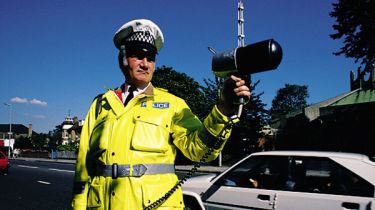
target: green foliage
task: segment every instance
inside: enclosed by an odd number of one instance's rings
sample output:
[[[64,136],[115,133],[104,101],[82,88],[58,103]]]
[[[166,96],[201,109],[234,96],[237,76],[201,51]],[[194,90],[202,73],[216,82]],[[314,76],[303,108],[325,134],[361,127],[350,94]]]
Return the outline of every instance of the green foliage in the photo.
[[[45,147],[47,146],[48,135],[46,134],[40,133],[42,134],[33,135],[32,138],[33,147],[34,149],[38,149],[40,150]]]
[[[272,101],[272,106],[270,111],[272,115],[279,114],[286,114],[291,112],[295,110],[301,109],[307,106],[307,101],[305,100],[309,97],[308,88],[306,85],[301,85],[285,84],[285,87],[281,88],[277,91],[277,95],[275,97]]]
[[[264,93],[256,93],[255,90],[260,81],[254,83],[249,79],[249,85],[251,93],[251,97],[249,102],[244,106],[243,112],[241,116],[240,121],[233,129],[230,141],[225,147],[223,153],[224,155],[228,155],[232,157],[232,161],[235,161],[255,151],[251,148],[255,147],[256,142],[260,136],[260,132],[263,126],[267,125],[269,118],[269,113],[266,108],[266,104],[262,102],[261,97]]]
[[[204,79],[205,86],[202,89],[202,90],[204,94],[204,100],[203,98],[204,103],[203,106],[205,106],[207,111],[207,113],[206,115],[210,112],[212,108],[217,102],[219,98],[219,89],[221,86],[221,81],[217,80],[214,81],[210,79]]]
[[[29,137],[20,136],[19,138],[15,139],[15,143],[14,148],[27,149],[33,149],[40,150],[44,149],[48,147],[47,143],[49,139],[47,134],[40,133],[40,134],[33,135],[31,138]]]
[[[361,61],[361,66],[366,68],[366,65],[373,65],[375,61],[375,12],[375,1],[371,0],[340,0],[339,2],[333,4],[333,10],[330,14],[330,16],[336,18],[336,24],[333,25],[333,29],[337,32],[335,34],[331,34],[330,37],[334,39],[339,39],[344,38],[344,45],[341,50],[335,53],[335,55],[339,55],[344,54],[346,57],[355,58],[355,62]]]
[[[266,108],[266,104],[262,102],[261,97],[264,93],[256,93],[255,89],[257,85],[258,85],[260,81],[258,79],[258,81],[252,84],[250,80],[250,85],[251,97],[249,102],[245,107],[243,115],[243,119],[241,120],[240,125],[254,131],[259,132],[263,126],[267,125],[267,124],[269,120],[269,113],[267,109]]]
[[[56,146],[61,144],[62,142],[62,125],[57,125],[53,131],[49,133],[49,140],[48,144],[49,148],[54,149],[56,148]]]
[[[77,147],[75,143],[69,143],[71,144],[59,145],[57,146],[57,150],[60,151],[76,151],[77,149]]]
[[[22,136],[16,139],[15,140],[14,148],[26,149],[30,149],[33,148],[33,145],[31,141],[31,138]]]
[[[261,97],[264,93],[256,93],[255,88],[259,84],[259,80],[253,84],[250,77],[248,83],[250,88],[251,96],[250,100],[244,107],[243,112],[241,116],[241,120],[237,126],[247,130],[259,131],[261,127],[267,124],[269,119],[268,110],[264,107],[267,105],[262,102]],[[209,80],[204,80],[206,86],[204,89],[206,103],[213,105],[218,101],[219,90],[222,86],[223,81],[214,81],[207,79]]]
[[[204,92],[204,88],[197,82],[192,78],[183,73],[178,72],[174,70],[174,69],[170,67],[163,66],[159,67],[155,70],[152,82],[155,87],[159,87],[167,90],[171,93],[185,100],[186,102],[193,112],[195,114],[201,119],[202,119],[207,115],[210,110],[210,105],[206,103]]]

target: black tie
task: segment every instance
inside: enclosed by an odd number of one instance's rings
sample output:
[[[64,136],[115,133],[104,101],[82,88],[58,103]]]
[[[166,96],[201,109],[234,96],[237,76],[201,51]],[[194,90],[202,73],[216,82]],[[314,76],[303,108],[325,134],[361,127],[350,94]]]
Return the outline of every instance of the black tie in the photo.
[[[130,86],[129,90],[128,88],[128,93],[129,93],[124,103],[124,106],[126,106],[130,100],[134,97],[134,93],[133,93],[136,89],[136,87],[132,85],[133,86]]]

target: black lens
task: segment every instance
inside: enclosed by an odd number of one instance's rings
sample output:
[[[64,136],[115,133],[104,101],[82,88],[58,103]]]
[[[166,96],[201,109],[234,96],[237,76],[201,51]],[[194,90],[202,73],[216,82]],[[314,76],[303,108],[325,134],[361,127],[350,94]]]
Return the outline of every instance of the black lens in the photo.
[[[137,58],[141,60],[145,58],[150,62],[154,62],[156,57],[156,54],[155,54],[151,52],[140,49],[135,49],[131,50],[127,50],[127,57],[133,57]]]

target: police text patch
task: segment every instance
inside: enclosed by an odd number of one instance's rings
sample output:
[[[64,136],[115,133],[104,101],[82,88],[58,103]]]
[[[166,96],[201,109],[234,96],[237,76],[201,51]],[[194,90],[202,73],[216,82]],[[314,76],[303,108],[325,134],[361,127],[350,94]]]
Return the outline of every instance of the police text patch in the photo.
[[[162,109],[169,108],[169,102],[154,102],[152,106],[154,108]]]

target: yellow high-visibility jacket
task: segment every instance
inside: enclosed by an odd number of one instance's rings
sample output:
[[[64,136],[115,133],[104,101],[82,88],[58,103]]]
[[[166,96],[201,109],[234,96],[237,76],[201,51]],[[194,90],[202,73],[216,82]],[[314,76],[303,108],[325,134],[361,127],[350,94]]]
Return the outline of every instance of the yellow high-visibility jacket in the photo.
[[[150,85],[145,92],[132,99],[126,107],[112,89],[102,95],[99,115],[97,112],[97,99],[94,100],[85,119],[81,134],[75,172],[72,205],[73,209],[120,209],[133,210],[142,209],[163,196],[177,183],[178,179],[174,173],[150,174],[145,174],[139,177],[132,176],[135,164],[174,164],[177,148],[186,156],[193,161],[199,161],[208,149],[208,145],[212,145],[228,120],[215,106],[206,118],[203,123],[193,114],[184,100],[169,93],[164,89],[155,88]],[[105,165],[110,166],[114,164],[123,165],[130,164],[130,175],[125,177],[102,176],[97,169]],[[161,205],[160,209],[183,209],[184,205],[180,187],[176,192]],[[206,161],[212,161],[218,156],[224,145],[219,148],[216,148]],[[223,140],[227,141],[231,131],[229,127]]]

